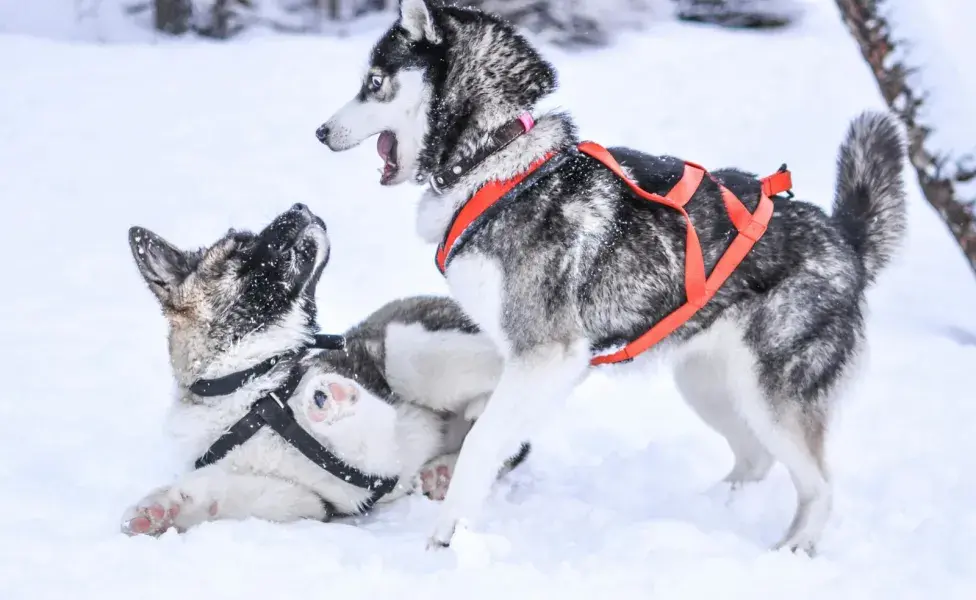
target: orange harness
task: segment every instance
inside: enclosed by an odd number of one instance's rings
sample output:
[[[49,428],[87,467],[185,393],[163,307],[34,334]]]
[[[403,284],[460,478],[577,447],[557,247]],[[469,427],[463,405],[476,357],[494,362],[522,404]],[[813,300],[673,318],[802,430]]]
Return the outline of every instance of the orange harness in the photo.
[[[593,357],[591,364],[596,365],[628,361],[647,350],[665,338],[688,320],[709,301],[742,261],[765,232],[773,212],[771,196],[790,190],[792,184],[790,172],[784,168],[770,176],[762,178],[759,202],[755,212],[751,213],[732,192],[716,180],[700,165],[685,161],[683,175],[668,193],[663,196],[645,191],[625,175],[621,167],[607,149],[593,142],[583,142],[576,147],[579,151],[597,160],[628,185],[632,191],[645,200],[667,206],[680,212],[686,223],[685,287],[687,302],[666,316],[645,333],[614,353]],[[711,273],[706,277],[702,248],[691,220],[684,207],[696,191],[706,174],[718,184],[728,215],[738,234],[718,261]],[[508,180],[488,182],[458,212],[436,254],[436,263],[442,274],[446,274],[446,266],[458,240],[474,222],[527,177],[548,162],[554,156],[550,154],[530,165],[526,171]]]

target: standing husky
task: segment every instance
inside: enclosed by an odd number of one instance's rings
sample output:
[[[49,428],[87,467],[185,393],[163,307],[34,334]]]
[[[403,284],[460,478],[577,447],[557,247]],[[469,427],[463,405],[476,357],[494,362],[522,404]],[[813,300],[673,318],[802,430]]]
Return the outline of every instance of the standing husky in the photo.
[[[448,545],[459,521],[474,516],[490,488],[498,462],[588,374],[591,360],[636,339],[685,302],[685,223],[674,209],[645,201],[600,162],[577,150],[576,126],[567,114],[545,113],[533,120],[527,113],[556,87],[556,72],[510,25],[481,11],[436,5],[426,0],[401,0],[399,19],[376,43],[358,94],[317,130],[318,139],[335,151],[348,150],[377,133],[383,186],[411,181],[427,186],[419,204],[417,229],[427,242],[442,242],[461,207],[483,186],[523,174],[551,153],[557,156],[535,172],[539,174],[481,217],[442,264],[452,295],[498,347],[505,361],[501,379],[463,445],[430,545]],[[733,486],[763,479],[777,460],[784,464],[794,481],[798,504],[794,519],[777,547],[813,551],[831,511],[832,494],[824,452],[825,436],[841,382],[849,375],[864,343],[863,295],[901,240],[906,221],[902,171],[905,154],[902,134],[891,117],[866,113],[854,120],[839,153],[839,170],[833,214],[828,215],[814,205],[776,196],[767,231],[712,299],[659,345],[675,350],[677,384],[684,398],[706,423],[726,438],[736,460],[725,480]],[[735,234],[717,183],[729,188],[752,213],[760,202],[760,184],[752,175],[728,168],[704,178],[685,207],[700,239],[705,268],[711,270]],[[667,194],[681,177],[683,161],[623,148],[610,149],[626,176],[650,193]]]
[[[503,364],[495,349],[451,299],[431,297],[409,298],[389,303],[347,333],[344,348],[310,354],[307,349],[316,337],[314,290],[331,251],[324,223],[303,205],[295,205],[258,234],[232,231],[205,250],[182,251],[148,230],[133,226],[129,233],[130,246],[139,271],[158,300],[169,323],[169,353],[178,389],[171,425],[198,466],[173,484],[153,491],[124,514],[123,531],[130,534],[158,534],[172,527],[183,530],[208,520],[254,517],[281,522],[304,518],[327,520],[335,516],[359,514],[377,500],[384,503],[409,492],[419,471],[424,493],[436,498],[444,496],[445,474],[469,426],[464,411],[472,417],[496,384]],[[381,497],[319,466],[271,427],[245,421],[264,397],[285,402],[280,415],[317,439],[312,448],[343,472],[390,484]],[[246,440],[220,448],[221,440],[243,424],[253,429]],[[504,465],[509,470],[525,457],[527,445]],[[284,387],[293,390],[275,397]]]

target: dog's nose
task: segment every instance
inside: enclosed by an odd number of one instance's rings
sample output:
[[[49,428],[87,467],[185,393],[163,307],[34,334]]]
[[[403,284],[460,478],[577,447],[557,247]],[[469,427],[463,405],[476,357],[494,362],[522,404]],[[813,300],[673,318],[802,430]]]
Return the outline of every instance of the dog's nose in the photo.
[[[290,210],[302,213],[307,216],[311,214],[310,209],[305,204],[301,203],[295,203]]]
[[[327,143],[329,132],[329,128],[327,123],[320,126],[316,131],[316,136],[319,141],[324,144]]]

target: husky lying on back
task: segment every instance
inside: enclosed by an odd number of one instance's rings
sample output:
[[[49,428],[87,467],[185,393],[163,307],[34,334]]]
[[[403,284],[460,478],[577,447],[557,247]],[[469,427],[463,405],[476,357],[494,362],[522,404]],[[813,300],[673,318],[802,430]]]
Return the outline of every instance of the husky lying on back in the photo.
[[[375,501],[386,502],[410,492],[419,478],[425,494],[442,498],[454,456],[473,418],[497,381],[502,362],[491,344],[449,299],[424,297],[392,301],[347,333],[343,349],[308,352],[316,336],[314,291],[331,251],[324,223],[302,205],[295,205],[258,234],[232,231],[205,250],[181,251],[150,231],[135,227],[129,233],[132,254],[146,283],[159,301],[170,326],[169,351],[178,390],[170,424],[199,466],[174,483],[153,491],[124,514],[123,531],[130,534],[158,534],[173,526],[181,531],[207,520],[255,517],[280,522],[304,518],[323,520],[362,513]],[[243,443],[227,445],[220,456],[212,456],[222,437],[234,431],[257,403],[269,395],[285,402],[278,417],[294,415],[288,424],[310,432],[335,467],[374,481],[396,482],[379,497],[349,477],[339,477],[305,456],[270,426],[262,426]],[[527,445],[503,466],[510,470],[526,456]],[[275,396],[295,376],[292,393]]]
[[[380,182],[388,186],[410,181],[427,186],[419,205],[417,228],[424,240],[442,243],[437,256],[453,297],[497,345],[505,360],[502,377],[464,445],[429,545],[447,546],[460,519],[472,517],[488,492],[498,461],[559,404],[605,355],[634,341],[685,304],[700,307],[658,346],[674,349],[676,381],[684,398],[708,424],[727,439],[735,464],[725,480],[734,485],[764,479],[776,460],[788,469],[798,494],[795,518],[777,546],[812,551],[825,527],[833,501],[823,446],[840,385],[850,374],[864,343],[863,296],[903,237],[905,206],[902,172],[906,152],[897,122],[885,115],[865,114],[854,121],[840,149],[834,213],[827,215],[815,205],[764,192],[754,175],[727,168],[703,176],[701,169],[669,156],[651,156],[629,148],[613,148],[606,154],[622,166],[618,173],[580,148],[574,121],[565,113],[528,114],[556,88],[556,72],[513,27],[492,15],[428,0],[401,0],[398,21],[376,42],[357,94],[316,132],[319,139],[335,151],[347,150],[378,134],[377,148],[385,164]],[[770,219],[753,247],[721,287],[695,296],[686,291],[693,256],[684,213],[646,200],[648,194],[681,196],[701,249],[695,272],[713,273],[733,239],[758,236],[755,228],[740,229],[725,191],[730,192],[750,221],[761,205]],[[486,189],[502,198],[474,221],[461,220],[462,208],[485,206],[468,200]],[[652,95],[654,77],[631,68],[624,74]],[[764,83],[758,78],[745,88],[762,95]],[[502,184],[517,176],[527,178],[511,189]],[[457,238],[454,223],[469,224]],[[759,138],[745,138],[743,144],[766,143]]]

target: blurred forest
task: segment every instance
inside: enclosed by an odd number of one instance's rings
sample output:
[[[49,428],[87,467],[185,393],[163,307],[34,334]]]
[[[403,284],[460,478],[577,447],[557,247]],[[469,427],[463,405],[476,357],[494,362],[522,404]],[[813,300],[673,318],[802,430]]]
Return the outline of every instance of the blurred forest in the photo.
[[[796,0],[458,0],[453,3],[460,6],[474,6],[498,14],[554,43],[571,46],[607,45],[616,29],[638,26],[668,9],[680,19],[737,27],[755,28],[776,27],[788,24],[798,13]],[[221,39],[232,37],[251,27],[263,27],[297,33],[327,32],[338,24],[347,23],[371,14],[395,11],[399,0],[151,0],[127,8],[134,14],[152,10],[154,28],[159,31],[175,35],[190,33]]]

